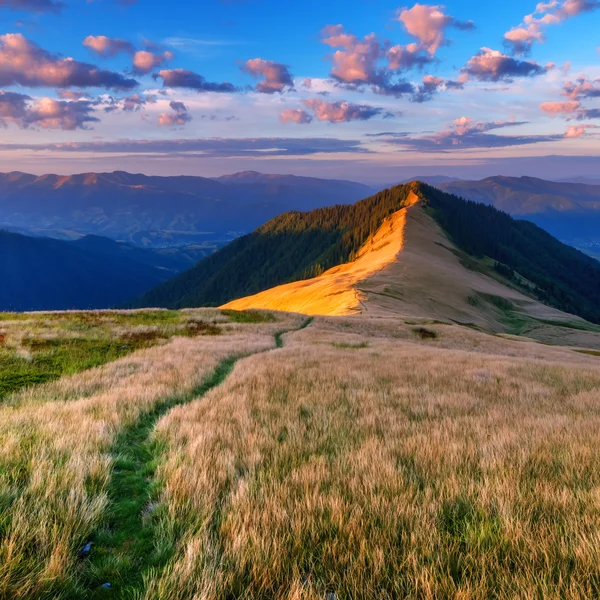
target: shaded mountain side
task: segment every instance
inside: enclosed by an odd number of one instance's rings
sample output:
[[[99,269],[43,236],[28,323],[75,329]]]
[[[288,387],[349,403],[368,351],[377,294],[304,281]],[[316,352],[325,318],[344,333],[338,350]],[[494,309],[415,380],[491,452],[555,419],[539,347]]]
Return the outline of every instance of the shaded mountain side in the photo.
[[[35,238],[0,230],[0,311],[9,311],[79,309],[108,308],[123,303],[141,294],[177,272],[176,261],[165,259],[148,250],[136,249],[100,238],[84,239],[74,243],[46,238]]]
[[[441,190],[469,200],[491,205],[516,217],[522,217],[533,222],[561,240],[582,247],[596,240],[600,241],[600,184],[577,182],[568,182],[548,181],[532,177],[516,177],[496,176],[477,181],[428,182]]]
[[[575,314],[594,323],[600,323],[600,263],[576,249],[562,243],[548,233],[529,221],[517,220],[493,207],[447,194],[421,183],[419,193],[426,208],[458,247],[470,255],[477,257],[488,257],[506,266],[509,274],[515,271],[534,285],[532,292],[539,300],[563,311]]]
[[[373,239],[367,242],[355,261],[331,269],[317,277],[282,285],[226,304],[223,308],[238,310],[257,309],[278,310],[316,315],[357,315],[388,318],[392,316],[417,322],[422,319],[457,323],[491,332],[517,334],[548,343],[600,348],[600,328],[580,318],[543,304],[520,290],[526,287],[499,274],[489,259],[477,261],[458,249],[420,203],[415,194],[415,202],[386,219]]]
[[[161,177],[121,172],[107,173],[88,173],[68,176],[52,175],[36,176],[23,173],[0,174],[0,224],[30,233],[70,240],[82,234],[93,234],[147,246],[170,246],[232,239],[238,235],[251,231],[277,215],[290,210],[309,210],[342,202],[357,201],[373,192],[371,188],[359,183],[282,175],[241,174],[213,180],[208,178],[183,176]]]
[[[237,239],[213,255],[203,260],[194,268],[159,286],[135,302],[135,306],[166,306],[176,308],[220,305],[230,300],[255,293],[286,282],[301,280],[353,259],[366,241],[375,234],[385,219],[404,206],[412,190],[409,184],[380,192],[353,205],[339,205],[304,213],[290,212],[277,217],[252,233]]]
[[[472,258],[486,260],[489,268],[509,285],[559,310],[574,314],[596,323],[600,323],[600,263],[560,242],[530,222],[516,220],[492,207],[463,200],[418,182],[386,190],[352,206],[343,206],[306,213],[291,213],[278,217],[253,233],[236,241],[173,280],[159,286],[137,302],[135,306],[157,306],[178,307],[223,304],[270,289],[275,286],[318,276],[328,269],[352,261],[366,242],[372,239],[386,219],[410,203],[411,192],[417,193],[424,211],[436,220],[454,245],[454,251],[464,254],[463,262],[477,264]],[[435,273],[436,264],[421,264]]]
[[[189,246],[166,248],[144,248],[106,238],[101,236],[88,235],[69,243],[73,246],[110,260],[131,262],[139,264],[141,268],[148,267],[164,271],[163,279],[168,279],[176,274],[193,266],[201,259],[213,253],[216,247]]]

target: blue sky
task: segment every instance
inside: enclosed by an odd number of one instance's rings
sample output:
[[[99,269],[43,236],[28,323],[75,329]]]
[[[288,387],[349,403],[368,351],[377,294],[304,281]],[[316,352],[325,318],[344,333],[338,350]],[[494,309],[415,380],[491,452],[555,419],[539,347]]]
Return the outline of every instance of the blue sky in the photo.
[[[595,0],[556,0],[536,5],[513,0],[497,3],[450,1],[444,5],[399,3],[382,0],[279,2],[272,0],[218,0],[192,3],[143,0],[125,3],[114,0],[0,0],[0,123],[4,126],[0,149],[0,170],[64,173],[120,169],[161,174],[197,174],[210,176],[245,169],[386,181],[414,174],[437,173],[476,177],[497,173],[545,175],[552,154],[551,176],[596,175],[600,162],[600,4]]]

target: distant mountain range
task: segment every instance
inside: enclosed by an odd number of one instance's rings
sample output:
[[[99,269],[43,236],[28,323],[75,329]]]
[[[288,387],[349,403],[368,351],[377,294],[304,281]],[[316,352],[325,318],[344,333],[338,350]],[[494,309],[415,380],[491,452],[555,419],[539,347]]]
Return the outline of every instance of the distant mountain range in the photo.
[[[389,218],[415,202],[415,195],[424,218],[436,221],[447,237],[446,245],[454,244],[463,269],[492,271],[527,295],[558,309],[600,324],[600,262],[560,242],[531,222],[516,220],[493,207],[461,199],[420,182],[414,182],[386,190],[352,205],[324,208],[305,213],[294,212],[281,215],[250,234],[243,236],[173,279],[158,286],[135,302],[135,306],[157,306],[175,308],[208,305],[218,305],[286,283],[308,279],[350,261],[369,250]],[[422,261],[420,269],[436,271],[436,264]],[[420,301],[427,303],[430,295],[425,293]],[[436,276],[431,276],[430,285],[436,287]],[[470,292],[466,288],[463,294],[465,303]],[[383,295],[392,293],[383,285]],[[474,296],[473,303],[480,301]]]
[[[290,210],[309,210],[338,203],[356,201],[372,193],[372,189],[360,183],[283,175],[270,175],[248,172],[212,179],[200,177],[157,177],[123,172],[82,174],[69,176],[49,175],[38,176],[17,172],[0,174],[0,226],[30,234],[65,239],[73,239],[86,234],[98,235],[150,247],[162,247],[207,242],[223,242],[250,231],[277,215]]]
[[[212,252],[204,248],[191,247],[176,249],[144,249],[96,236],[86,236],[74,241],[65,241],[39,237],[32,237],[0,230],[0,311],[109,308],[133,299],[157,284],[170,278]]]
[[[600,251],[600,185],[591,185],[587,183],[557,182],[528,177],[512,177],[496,176],[477,181],[465,181],[439,182],[434,185],[440,189],[467,199],[493,206],[516,217],[523,218],[533,222],[561,240],[591,253]]]

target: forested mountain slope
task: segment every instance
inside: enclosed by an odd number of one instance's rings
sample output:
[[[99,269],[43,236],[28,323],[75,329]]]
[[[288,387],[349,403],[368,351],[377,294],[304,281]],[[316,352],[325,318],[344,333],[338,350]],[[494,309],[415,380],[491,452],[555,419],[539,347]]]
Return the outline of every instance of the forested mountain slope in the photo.
[[[179,262],[156,255],[150,250],[136,249],[100,238],[69,242],[47,238],[31,237],[0,230],[0,310],[11,311],[108,308],[134,298],[177,272]]]
[[[218,305],[283,284],[320,275],[325,270],[353,260],[360,249],[378,231],[385,219],[405,207],[412,191],[416,194],[425,213],[435,219],[458,251],[474,258],[473,265],[482,258],[495,265],[498,276],[528,294],[556,308],[596,323],[600,323],[600,263],[578,251],[560,242],[533,224],[525,221],[518,221],[492,207],[460,199],[418,181],[386,190],[353,205],[338,206],[305,213],[288,213],[273,220],[251,234],[239,239],[174,279],[159,286],[136,302],[136,306],[161,306],[174,307]],[[422,268],[435,269],[436,265],[432,263]]]
[[[151,291],[136,302],[135,306],[161,306],[178,307],[220,305],[230,300],[258,292],[289,281],[294,281],[317,275],[332,267],[352,260],[360,248],[379,228],[384,219],[403,207],[411,191],[410,184],[383,191],[352,205],[339,205],[307,212],[288,212],[270,221],[252,233],[237,239],[213,255],[201,261],[194,267]]]

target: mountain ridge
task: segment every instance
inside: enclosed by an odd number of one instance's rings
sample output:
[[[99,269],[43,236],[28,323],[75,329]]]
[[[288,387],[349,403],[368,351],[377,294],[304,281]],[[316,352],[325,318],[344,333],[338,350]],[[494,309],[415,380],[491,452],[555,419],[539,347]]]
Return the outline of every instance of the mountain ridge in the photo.
[[[526,293],[559,310],[577,315],[596,323],[600,322],[600,263],[580,252],[561,243],[532,223],[516,220],[493,207],[460,199],[418,181],[386,190],[352,205],[338,206],[333,209],[282,215],[250,234],[239,239],[173,280],[160,285],[136,302],[136,306],[163,306],[174,308],[207,304],[231,306],[230,302],[283,285],[317,277],[328,269],[353,261],[364,244],[374,237],[386,218],[404,207],[409,194],[416,193],[426,217],[435,220],[454,245],[454,252],[462,255],[461,262],[476,270],[482,259],[492,262],[487,271],[494,270],[496,274],[520,283]],[[371,220],[368,228],[363,225],[366,214]],[[340,247],[341,238],[352,242]]]
[[[39,176],[18,172],[0,174],[0,225],[53,237],[66,239],[74,235],[94,234],[146,246],[170,246],[207,241],[228,241],[240,234],[249,232],[280,213],[295,209],[307,210],[344,201],[357,201],[373,191],[366,185],[353,182],[282,175],[272,176],[254,175],[252,183],[239,183],[248,179],[247,174],[230,180],[190,176],[174,176],[164,177],[115,171],[110,173],[83,173],[65,176],[53,174]]]

